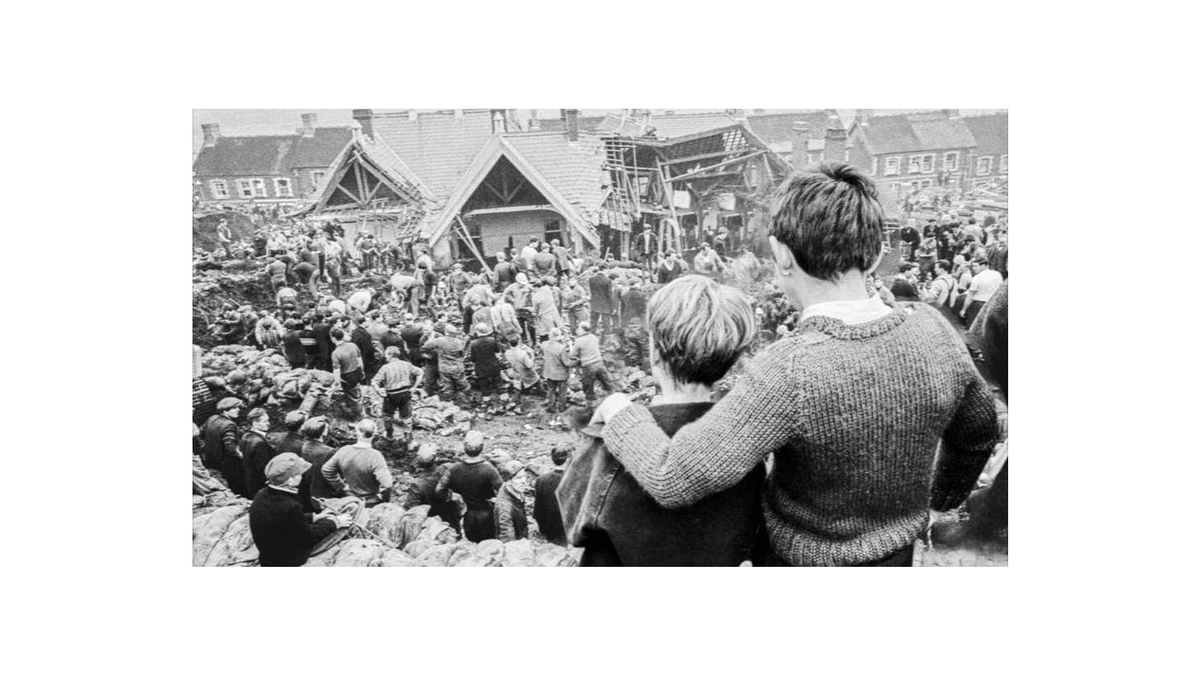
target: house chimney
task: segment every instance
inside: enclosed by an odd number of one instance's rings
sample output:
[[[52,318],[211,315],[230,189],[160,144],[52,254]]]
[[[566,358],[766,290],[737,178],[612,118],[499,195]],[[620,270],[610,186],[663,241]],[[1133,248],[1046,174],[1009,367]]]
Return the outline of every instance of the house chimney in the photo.
[[[530,109],[529,131],[539,131],[541,127],[540,126],[540,121],[538,117],[537,109]]]
[[[417,121],[418,114],[416,109],[407,109],[407,118],[409,122],[413,122]]]
[[[873,113],[873,109],[858,109],[856,112],[856,120],[860,126],[867,126]]]
[[[831,125],[826,131],[825,138],[825,146],[823,156],[824,161],[831,162],[846,162],[846,145],[847,133],[845,129]]]
[[[362,134],[368,138],[374,139],[373,120],[373,113],[371,109],[354,109],[352,112],[353,119],[361,125]]]
[[[578,109],[563,109],[562,116],[564,126],[569,142],[575,142],[579,140],[579,134]]]
[[[491,110],[492,132],[494,134],[506,133],[507,129],[507,122],[506,115],[504,110],[495,109]]]
[[[210,147],[215,146],[217,139],[220,138],[219,124],[212,123],[214,124],[205,124],[201,125],[203,136],[203,147]]]
[[[792,150],[791,161],[793,170],[803,170],[807,165],[807,158],[808,144],[810,132],[809,125],[803,121],[794,122],[791,130],[792,140]]]
[[[960,117],[960,109],[943,109],[943,111],[947,117],[951,119]]]
[[[315,133],[317,115],[313,113],[306,113],[301,115],[302,127],[302,135],[306,137],[312,137]]]

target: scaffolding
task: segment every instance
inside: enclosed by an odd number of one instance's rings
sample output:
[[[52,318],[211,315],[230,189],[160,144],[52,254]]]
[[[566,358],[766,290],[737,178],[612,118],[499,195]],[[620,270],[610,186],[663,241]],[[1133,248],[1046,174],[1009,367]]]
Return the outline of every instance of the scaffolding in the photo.
[[[608,172],[610,180],[609,190],[604,202],[605,225],[619,233],[619,252],[616,257],[628,258],[631,225],[641,219],[640,192],[636,176],[638,171],[636,145],[632,138],[617,136],[611,136],[604,139],[605,152],[604,167]]]

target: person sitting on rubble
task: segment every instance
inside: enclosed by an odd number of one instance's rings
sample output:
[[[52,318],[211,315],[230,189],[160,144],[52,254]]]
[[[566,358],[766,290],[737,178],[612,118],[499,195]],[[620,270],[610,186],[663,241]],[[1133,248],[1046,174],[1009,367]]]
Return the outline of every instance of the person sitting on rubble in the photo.
[[[394,419],[398,413],[406,444],[411,432],[412,409],[411,404],[412,390],[420,386],[423,376],[423,370],[403,360],[401,350],[394,346],[386,348],[385,355],[387,362],[378,372],[372,380],[372,386],[381,395],[386,438],[389,442],[393,440],[394,430]]]
[[[327,461],[335,454],[336,450],[325,443],[329,423],[324,417],[318,416],[306,420],[301,428],[301,435],[304,441],[298,454],[313,466],[306,470],[298,492],[303,499],[307,510],[320,510],[319,502],[313,501],[340,497],[341,493],[321,475],[321,470]]]
[[[313,465],[293,453],[285,453],[272,458],[265,468],[265,486],[254,495],[248,514],[250,531],[259,555],[259,565],[263,567],[286,566],[302,566],[307,560],[314,546],[337,529],[350,526],[350,515],[327,513],[310,514],[306,511],[298,494],[303,475]]]
[[[566,471],[557,491],[567,534],[574,545],[586,548],[580,565],[591,566],[627,565],[734,566],[757,557],[754,548],[762,532],[762,515],[759,500],[766,469],[760,464],[729,489],[689,508],[672,511],[660,507],[606,449],[594,426],[581,431],[587,439]],[[663,394],[649,410],[657,426],[668,436],[710,410],[714,386],[752,345],[757,334],[757,322],[749,299],[739,291],[697,274],[677,279],[659,290],[649,301],[648,318],[650,328],[651,368]]]
[[[570,446],[558,446],[551,450],[550,456],[554,468],[538,477],[534,486],[535,495],[533,511],[535,520],[541,533],[549,542],[562,546],[568,545],[556,491],[564,475],[565,465],[570,455]]]
[[[496,528],[496,539],[505,542],[528,538],[528,520],[525,512],[524,493],[527,484],[523,465],[519,461],[513,460],[503,464],[499,469],[500,476],[504,482],[497,494],[494,505]]]
[[[504,481],[495,467],[481,456],[484,448],[483,434],[476,429],[466,433],[464,441],[464,458],[450,467],[438,482],[435,493],[443,499],[451,499],[451,492],[459,494],[467,507],[462,521],[464,538],[475,543],[496,537],[495,513],[492,503]]]
[[[278,454],[266,437],[270,424],[268,414],[263,408],[254,408],[246,414],[251,429],[244,434],[239,443],[239,451],[242,457],[245,476],[245,490],[241,495],[251,500],[266,483],[265,469],[271,458]]]
[[[345,495],[362,499],[368,508],[390,500],[394,479],[381,452],[373,447],[372,442],[377,430],[375,422],[369,418],[358,422],[355,427],[356,443],[342,447],[321,467],[321,475],[337,490]]]
[[[438,446],[433,443],[423,443],[418,449],[416,456],[416,474],[406,489],[406,495],[403,507],[409,509],[421,505],[429,505],[429,517],[439,517],[461,535],[462,531],[462,514],[459,504],[452,499],[440,497],[437,493],[438,484],[450,465],[436,465]]]
[[[998,439],[995,401],[955,331],[933,308],[918,301],[893,310],[867,291],[866,278],[881,262],[885,217],[874,182],[856,167],[832,161],[811,172],[794,172],[776,193],[770,214],[770,244],[783,292],[803,312],[796,338],[778,341],[754,356],[730,391],[701,418],[671,432],[661,426],[653,411],[614,393],[595,411],[604,445],[660,506],[683,509],[738,485],[773,454],[774,468],[761,503],[771,545],[767,565],[911,566],[915,542],[929,521],[929,511],[956,507],[968,496]],[[659,360],[673,364],[668,340],[662,340],[651,308],[651,345]],[[696,377],[705,383],[716,362],[706,358]],[[567,523],[580,522],[569,511],[561,498]],[[680,316],[678,326],[693,325]]]

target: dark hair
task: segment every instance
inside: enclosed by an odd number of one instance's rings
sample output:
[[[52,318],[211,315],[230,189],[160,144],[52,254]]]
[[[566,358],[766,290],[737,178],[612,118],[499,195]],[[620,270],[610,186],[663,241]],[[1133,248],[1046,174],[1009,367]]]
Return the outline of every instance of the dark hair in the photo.
[[[769,234],[774,236],[792,252],[798,265],[806,274],[822,280],[831,280],[854,268],[866,272],[874,265],[882,249],[884,215],[873,183],[864,173],[848,164],[837,162],[823,162],[815,172],[794,172],[775,193],[771,210]]]
[[[519,337],[509,337],[509,344],[513,347],[519,346],[521,342]]]
[[[306,420],[301,428],[301,434],[305,437],[311,440],[315,440],[320,439],[325,432],[328,425],[326,420],[321,417],[315,417]]]
[[[330,331],[330,335],[333,340],[342,340],[345,334],[341,328],[337,327],[333,327]]]
[[[949,261],[943,260],[938,260],[935,264],[936,267],[943,270],[948,273],[952,272],[952,265]]]
[[[569,457],[571,448],[568,446],[560,446],[552,449],[550,456],[554,465],[559,466],[563,465]]]

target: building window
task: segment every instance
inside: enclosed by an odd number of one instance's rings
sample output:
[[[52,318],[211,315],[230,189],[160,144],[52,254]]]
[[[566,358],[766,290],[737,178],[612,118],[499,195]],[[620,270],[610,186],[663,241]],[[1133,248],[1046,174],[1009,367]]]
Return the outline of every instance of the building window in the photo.
[[[920,172],[921,156],[917,155],[909,156],[909,162],[908,173],[912,174]]]
[[[999,169],[999,173],[1004,174],[1008,173],[1008,154],[1000,155]]]
[[[873,157],[871,163],[871,175],[873,176],[878,175],[878,158]]]
[[[289,197],[293,196],[290,178],[276,178],[275,181],[276,195],[279,197]]]
[[[215,199],[225,199],[229,197],[228,187],[225,180],[212,180],[210,183],[210,191]]]
[[[930,154],[931,155],[926,155],[921,158],[921,171],[924,173],[930,173],[933,171],[934,155]]]
[[[981,189],[989,187],[990,179],[976,179],[973,184],[974,189]]]
[[[253,198],[254,194],[252,185],[250,179],[237,179],[237,185],[239,196],[246,199]]]
[[[311,178],[313,186],[319,185],[322,181],[326,173],[325,171],[319,170],[315,170],[311,172]]]
[[[265,180],[261,178],[253,178],[251,182],[253,189],[253,197],[265,198],[268,197]]]
[[[991,173],[992,169],[992,156],[988,156],[984,157],[978,157],[976,171],[977,175],[987,175]]]
[[[885,158],[884,169],[884,176],[898,175],[900,172],[900,157],[895,156]]]
[[[945,171],[954,171],[958,170],[959,152],[947,152],[944,156],[943,167]]]

